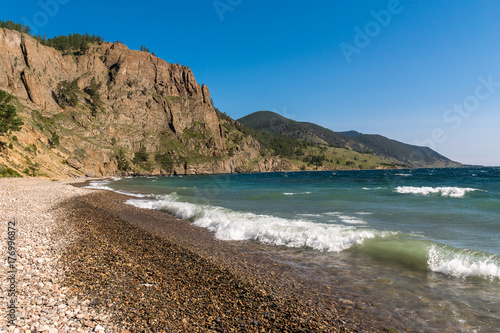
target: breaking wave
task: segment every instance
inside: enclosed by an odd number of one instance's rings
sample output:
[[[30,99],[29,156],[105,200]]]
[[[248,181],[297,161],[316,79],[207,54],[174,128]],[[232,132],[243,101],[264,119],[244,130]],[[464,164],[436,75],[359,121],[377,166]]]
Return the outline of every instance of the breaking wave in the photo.
[[[116,190],[110,187],[109,185],[111,182],[121,180],[121,178],[118,178],[114,177],[110,179],[109,179],[94,181],[89,182],[89,185],[84,188],[95,189],[106,190],[126,195],[130,196],[139,197],[141,198],[146,196],[142,194],[134,193],[123,191]]]
[[[440,195],[444,197],[452,197],[456,198],[463,197],[469,192],[478,191],[480,190],[472,188],[450,187],[426,187],[400,186],[395,189],[397,193],[406,194],[412,194],[428,196],[428,195],[435,194]]]
[[[267,244],[297,248],[306,247],[321,251],[340,252],[345,250],[356,244],[362,244],[365,239],[384,237],[391,233],[365,229],[359,229],[355,227],[324,223],[317,223],[304,219],[289,219],[266,215],[234,211],[229,209],[207,205],[199,205],[191,203],[177,201],[177,195],[161,195],[154,199],[130,199],[126,203],[140,208],[164,210],[179,218],[191,220],[195,225],[208,229],[213,232],[216,238],[223,240],[253,240]],[[351,219],[351,223],[356,222]]]
[[[499,279],[500,277],[500,257],[496,255],[488,255],[483,252],[478,251],[464,250],[459,251],[455,249],[447,247],[439,247],[436,245],[431,245],[428,250],[428,265],[430,270],[441,273],[457,277],[480,277],[492,280]]]

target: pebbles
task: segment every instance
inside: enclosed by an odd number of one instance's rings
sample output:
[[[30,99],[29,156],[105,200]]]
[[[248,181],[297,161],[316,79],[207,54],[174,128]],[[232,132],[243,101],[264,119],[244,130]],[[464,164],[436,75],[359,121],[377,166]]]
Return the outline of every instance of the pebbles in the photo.
[[[65,200],[91,192],[90,190],[76,188],[63,182],[55,182],[39,179],[1,179],[0,184],[0,222],[1,242],[0,247],[3,257],[6,253],[8,221],[16,221],[15,247],[16,255],[16,303],[17,307],[15,326],[8,325],[6,302],[1,298],[0,311],[0,328],[7,332],[46,332],[50,333],[71,332],[93,332],[95,327],[111,327],[109,323],[97,318],[102,318],[104,313],[98,312],[89,306],[90,301],[78,297],[67,298],[68,289],[62,285],[65,273],[65,269],[60,260],[67,246],[73,242],[78,236],[68,228],[64,228],[59,217],[60,212],[56,207]],[[2,257],[0,273],[1,296],[6,297],[8,268],[5,258]],[[86,320],[79,318],[80,315],[89,317]],[[85,325],[89,320],[93,325]]]
[[[0,304],[0,332],[118,332],[122,333],[143,332],[377,332],[373,327],[366,326],[358,319],[344,316],[336,310],[339,306],[334,303],[324,303],[317,307],[308,300],[312,293],[299,298],[287,284],[279,285],[252,274],[253,269],[264,270],[270,267],[258,264],[236,268],[229,262],[217,259],[221,244],[216,241],[198,239],[187,241],[194,229],[189,223],[180,221],[185,231],[170,229],[158,219],[161,228],[173,237],[161,237],[155,232],[149,232],[130,221],[144,221],[149,215],[134,207],[124,207],[122,196],[109,192],[98,192],[68,186],[63,182],[52,182],[36,179],[0,180],[0,204],[1,232],[5,232],[9,220],[16,217],[18,234],[16,239],[18,308],[15,326],[7,326],[5,303]],[[0,274],[2,292],[7,289],[6,269],[1,269]],[[197,250],[196,245],[204,242],[211,243],[203,250]],[[1,253],[6,253],[6,241],[2,234]],[[268,277],[275,276],[277,272],[269,270]],[[124,219],[122,211],[128,211]]]
[[[89,297],[97,308],[106,309],[112,313],[114,322],[119,326],[132,332],[326,332],[378,331],[374,329],[365,330],[351,319],[340,318],[332,309],[315,307],[292,294],[288,289],[261,281],[223,264],[219,261],[213,261],[211,256],[203,256],[183,245],[147,231],[129,220],[142,221],[151,217],[151,213],[123,204],[123,196],[109,192],[99,192],[72,199],[65,204],[65,210],[68,214],[67,218],[80,233],[80,239],[68,247],[63,261],[68,268],[65,284],[71,291],[67,297]],[[163,224],[163,230],[185,239],[192,237],[177,228]],[[197,238],[196,243],[204,241]],[[189,222],[177,221],[184,224]]]

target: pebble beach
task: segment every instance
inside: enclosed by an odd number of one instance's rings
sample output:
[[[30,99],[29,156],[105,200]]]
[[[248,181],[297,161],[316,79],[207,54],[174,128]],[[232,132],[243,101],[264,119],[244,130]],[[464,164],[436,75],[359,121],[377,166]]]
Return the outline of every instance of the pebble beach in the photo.
[[[1,179],[0,184],[0,209],[2,240],[1,244],[2,266],[0,273],[2,296],[0,307],[0,331],[17,332],[84,332],[105,331],[104,327],[109,327],[108,314],[89,307],[90,300],[82,298],[70,297],[68,288],[63,286],[64,268],[60,265],[62,256],[68,245],[75,241],[77,234],[61,223],[61,209],[56,208],[60,203],[71,198],[86,194],[92,191],[71,186],[64,182],[55,182],[39,179]],[[15,252],[10,261],[14,263],[13,267],[9,266],[7,255],[9,221],[11,228],[15,233],[13,239]],[[8,296],[8,289],[15,290],[16,320],[8,316],[9,310],[8,305],[13,298]],[[13,275],[11,267],[15,269],[13,288],[7,279]]]
[[[263,248],[249,242],[224,242],[216,240],[207,230],[198,228],[187,221],[177,219],[163,212],[143,210],[124,204],[128,197],[116,193],[73,186],[75,181],[52,181],[40,179],[1,179],[0,184],[0,221],[2,236],[0,247],[2,255],[0,321],[0,332],[283,332],[371,332],[396,331],[391,324],[378,320],[363,310],[365,306],[346,300],[338,299],[321,286],[301,279],[292,269],[268,258]],[[11,301],[15,304],[15,320],[11,315]],[[15,295],[11,297],[8,292],[13,290]]]

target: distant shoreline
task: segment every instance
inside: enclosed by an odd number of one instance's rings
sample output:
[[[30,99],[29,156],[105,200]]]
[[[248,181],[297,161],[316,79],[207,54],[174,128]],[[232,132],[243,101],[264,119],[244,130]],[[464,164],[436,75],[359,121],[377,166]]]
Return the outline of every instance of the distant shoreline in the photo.
[[[293,170],[271,171],[263,171],[245,172],[237,173],[239,172],[227,173],[204,173],[182,174],[146,174],[141,173],[133,174],[135,173],[109,175],[98,177],[82,177],[72,178],[69,176],[63,180],[69,180],[73,179],[77,181],[86,182],[94,180],[101,180],[125,177],[161,177],[178,176],[213,175],[237,175],[242,174],[275,173],[289,173],[312,172],[326,172],[349,171],[372,171],[395,170],[407,170],[430,169],[445,169],[468,168],[477,168],[488,167],[495,168],[495,166],[466,165],[465,165],[460,166],[442,167],[413,167],[415,168],[407,167],[384,168],[366,169],[338,169],[316,170]],[[75,183],[74,186],[86,186]],[[44,177],[35,177],[39,179]]]

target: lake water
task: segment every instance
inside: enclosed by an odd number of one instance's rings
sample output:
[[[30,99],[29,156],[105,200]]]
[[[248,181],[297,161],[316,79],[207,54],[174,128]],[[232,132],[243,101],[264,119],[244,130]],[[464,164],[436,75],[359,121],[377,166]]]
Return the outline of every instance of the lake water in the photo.
[[[91,183],[94,188],[104,188],[135,195],[128,203],[143,208],[163,210],[212,231],[215,237],[224,240],[246,240],[272,245],[287,253],[286,260],[306,275],[330,286],[339,292],[369,301],[381,317],[393,317],[410,330],[432,332],[500,332],[500,168],[461,168],[455,169],[375,170],[369,171],[289,172],[245,174],[125,178]]]

